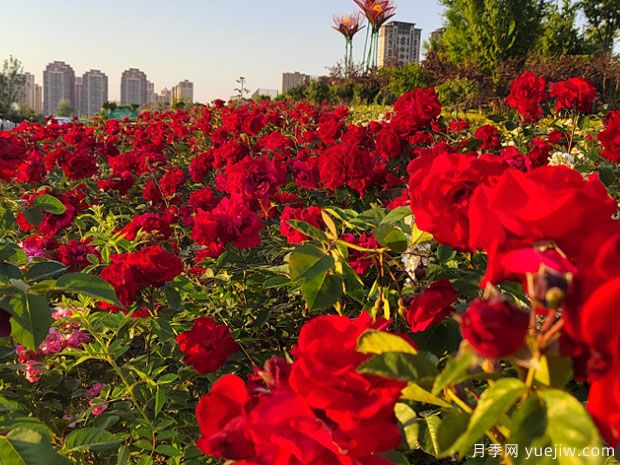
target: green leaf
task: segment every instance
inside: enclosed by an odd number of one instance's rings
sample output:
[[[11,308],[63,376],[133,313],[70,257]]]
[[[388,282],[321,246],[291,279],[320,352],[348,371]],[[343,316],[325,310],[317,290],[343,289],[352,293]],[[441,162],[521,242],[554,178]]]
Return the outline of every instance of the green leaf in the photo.
[[[442,420],[438,414],[432,414],[430,415],[426,415],[420,425],[420,446],[422,450],[431,455],[438,457],[440,448],[438,444],[437,433]]]
[[[309,310],[317,310],[326,308],[331,306],[338,302],[342,296],[342,282],[339,277],[324,273],[316,276],[314,278],[302,281],[300,285],[301,290]]]
[[[563,391],[555,389],[547,389],[539,391],[540,397],[546,405],[548,426],[547,433],[556,447],[567,446],[574,448],[578,452],[586,449],[593,450],[602,446],[601,440],[596,427],[591,418],[581,403],[574,397]],[[577,454],[558,457],[559,465],[598,465],[604,463],[605,457],[581,456]]]
[[[426,404],[433,405],[445,408],[450,407],[449,403],[427,391],[415,383],[409,383],[401,392],[401,398],[404,399]]]
[[[434,383],[432,393],[435,395],[439,394],[445,387],[456,384],[468,377],[468,369],[476,362],[477,358],[472,352],[468,351],[461,354],[460,358],[453,358],[448,361],[445,367],[437,377]]]
[[[400,403],[396,403],[394,411],[400,427],[403,433],[403,436],[409,448],[413,449],[417,448],[419,433],[419,425],[417,415],[414,409],[404,403],[398,402]]]
[[[157,417],[161,411],[167,399],[167,394],[166,390],[161,388],[157,388],[156,391],[155,398],[154,413],[154,417]]]
[[[13,428],[6,436],[0,435],[0,464],[5,465],[63,465],[68,464],[68,461],[56,453],[51,444],[44,435],[37,431],[24,428]]]
[[[36,207],[31,205],[32,206],[25,206],[20,208],[20,211],[30,225],[36,227],[42,223],[44,219],[43,215],[40,209]]]
[[[33,205],[37,207],[41,210],[51,214],[57,215],[61,215],[66,212],[66,207],[61,201],[54,197],[48,194],[43,194],[36,197],[33,202]]]
[[[462,437],[466,431],[470,420],[470,415],[456,409],[450,409],[443,417],[442,421],[437,430],[437,443],[440,453],[439,455],[444,455],[445,451],[450,451],[452,445]],[[452,455],[450,452],[446,455]]]
[[[372,374],[393,379],[408,380],[417,380],[432,376],[436,373],[436,368],[434,363],[423,354],[418,354],[414,355],[410,354],[394,352],[390,352],[374,356],[360,365],[357,371],[361,373]]]
[[[568,357],[550,355],[548,356],[542,356],[539,360],[539,365],[535,373],[535,379],[546,386],[560,388],[564,387],[571,380],[572,370],[572,360]]]
[[[380,224],[394,224],[399,222],[403,219],[412,215],[411,207],[407,206],[402,206],[390,211],[382,220]]]
[[[375,237],[380,245],[388,248],[398,253],[401,253],[407,250],[408,246],[408,239],[404,232],[391,224],[381,224],[375,229],[374,233]]]
[[[57,288],[61,290],[82,294],[94,297],[119,307],[124,307],[118,300],[115,291],[108,282],[97,276],[84,273],[68,273],[57,280]]]
[[[474,411],[471,416],[467,429],[458,439],[452,447],[445,449],[445,456],[451,455],[457,452],[464,456],[470,450],[474,443],[482,438],[486,431],[490,429],[499,422],[501,416],[505,415],[508,411],[522,395],[525,389],[525,385],[521,380],[514,378],[503,378],[497,381],[483,392]]]
[[[359,337],[357,345],[357,351],[366,354],[382,354],[392,352],[397,352],[415,355],[419,352],[413,346],[402,337],[386,332],[374,330],[368,330]]]
[[[51,277],[61,273],[67,269],[67,266],[62,263],[53,261],[47,261],[45,262],[39,262],[32,265],[27,271],[26,278],[31,281],[37,281]]]
[[[306,222],[298,220],[289,220],[288,222],[291,227],[302,233],[308,237],[315,240],[324,242],[328,240],[327,236],[324,231],[317,228]]]
[[[291,280],[296,281],[312,280],[329,270],[334,266],[334,258],[325,254],[318,248],[310,245],[302,245],[293,251],[289,259],[289,267]]]
[[[101,428],[88,427],[72,431],[67,437],[65,443],[66,449],[71,452],[81,450],[101,451],[116,448],[122,441],[119,437]]]
[[[531,457],[527,457],[526,448],[545,448],[551,446],[551,440],[547,433],[548,421],[546,409],[544,404],[538,396],[532,394],[515,413],[512,422],[511,433],[507,443],[513,444],[517,444],[519,452],[517,457],[513,457],[514,465],[526,465],[531,462]],[[555,462],[552,457],[543,457],[536,457],[536,463],[542,465],[551,465]]]
[[[21,294],[10,299],[9,304],[9,310],[12,315],[11,322],[11,334],[17,342],[25,347],[26,349],[35,350],[48,334],[51,325],[53,321],[51,315],[51,310],[46,299],[41,296],[34,294]]]
[[[437,253],[439,261],[443,263],[447,262],[454,259],[456,256],[456,251],[455,251],[449,246],[442,244],[440,245],[439,245]]]
[[[412,226],[412,231],[411,233],[412,237],[411,241],[412,245],[416,245],[431,241],[434,238],[431,234],[423,231],[418,228],[415,222]]]

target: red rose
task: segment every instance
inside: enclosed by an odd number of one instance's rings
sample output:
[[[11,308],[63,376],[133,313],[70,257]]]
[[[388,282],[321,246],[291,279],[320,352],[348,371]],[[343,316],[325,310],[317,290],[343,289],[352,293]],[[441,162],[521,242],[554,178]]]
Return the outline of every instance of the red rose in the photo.
[[[350,248],[348,251],[348,262],[349,264],[357,274],[362,275],[367,271],[369,267],[376,263],[376,260],[372,253],[363,252]],[[365,232],[358,237],[348,233],[342,235],[343,240],[352,244],[369,249],[375,249],[379,248],[379,244],[373,234],[368,234]]]
[[[287,238],[287,242],[291,244],[303,242],[309,238],[289,224],[289,220],[296,220],[303,221],[319,229],[323,228],[324,224],[323,222],[320,208],[313,206],[305,208],[294,208],[287,206],[283,209],[280,219],[280,233]]]
[[[620,108],[619,110],[615,110],[608,113],[605,118],[605,129],[599,133],[598,138],[603,148],[602,156],[612,161],[616,162],[620,162]]]
[[[546,82],[545,78],[537,76],[530,71],[526,71],[510,84],[510,93],[506,101],[511,107],[516,109],[525,121],[530,122],[534,122],[541,118],[543,114],[540,104],[544,103],[547,99]]]
[[[163,195],[167,197],[171,196],[177,192],[178,188],[185,180],[185,175],[182,169],[179,168],[175,168],[163,175],[159,182],[159,186]]]
[[[249,200],[267,200],[275,194],[277,190],[285,180],[286,171],[276,165],[274,161],[264,157],[245,157],[242,160],[227,167],[226,171],[218,176],[216,180],[216,185],[219,190],[232,194],[239,194]]]
[[[183,272],[183,265],[180,259],[176,256],[168,252],[158,245],[153,245],[144,247],[137,252],[130,253],[125,256],[125,261],[128,265],[132,266],[137,274],[140,286],[145,287],[149,286],[160,287],[170,281]]]
[[[490,125],[484,125],[478,128],[474,134],[475,139],[479,139],[482,143],[480,147],[481,150],[497,150],[501,148],[501,133],[497,127]]]
[[[206,176],[212,171],[213,167],[213,156],[211,152],[207,152],[198,155],[191,161],[188,168],[190,176],[193,182],[200,183],[206,182],[205,181]]]
[[[300,151],[292,164],[292,167],[295,183],[305,189],[317,189],[319,182],[318,159],[317,157],[309,157],[307,153],[308,152]]]
[[[366,151],[355,146],[343,145],[334,145],[320,154],[318,165],[320,178],[322,183],[331,190],[335,190],[347,186],[355,190],[362,196],[373,181],[373,166],[370,154]]]
[[[186,363],[191,364],[198,373],[205,374],[213,372],[222,367],[230,355],[238,351],[239,347],[235,342],[230,331],[226,325],[218,325],[212,318],[200,317],[194,321],[191,330],[181,333],[177,336],[176,340],[179,345],[180,350],[185,354],[184,359]]]
[[[217,457],[233,460],[254,459],[256,454],[253,443],[247,430],[245,408],[250,399],[244,381],[236,375],[225,375],[214,383],[209,394],[202,396],[196,408],[196,412],[200,433],[200,437],[197,442],[197,446],[203,453]]]
[[[512,248],[518,246],[530,246],[539,241],[555,241],[561,250],[571,258],[575,257],[578,253],[582,238],[609,222],[617,207],[596,175],[592,175],[588,180],[584,180],[579,172],[564,166],[544,166],[526,173],[513,169],[507,169],[502,175],[497,177],[493,186],[480,186],[474,193],[471,199],[469,211],[470,231],[470,245],[473,249],[482,248],[488,252],[497,240],[503,248]]]
[[[385,160],[398,157],[401,153],[402,149],[402,142],[398,134],[389,126],[386,126],[376,134],[376,152]]]
[[[357,372],[357,367],[369,357],[356,351],[357,341],[360,335],[368,329],[386,324],[382,321],[372,324],[369,315],[365,312],[353,320],[343,316],[322,316],[315,318],[303,326],[300,333],[297,347],[294,353],[295,359],[289,381],[292,389],[312,408],[325,410],[326,416],[339,425],[353,442],[356,434],[374,435],[373,447],[377,450],[386,450],[397,446],[401,437],[395,426],[393,410],[404,383],[373,376],[364,375]],[[356,443],[356,448],[365,449],[368,445]]]
[[[620,375],[616,372],[611,372],[606,377],[595,380],[591,385],[586,406],[596,423],[602,436],[609,445],[617,448],[620,444]]]
[[[480,356],[495,359],[504,357],[513,354],[523,345],[529,324],[529,315],[512,304],[506,301],[498,299],[485,300],[477,299],[471,303],[466,312],[462,315],[461,330],[462,335]]]
[[[104,268],[101,274],[101,278],[107,281],[111,284],[114,289],[118,299],[125,307],[129,307],[136,299],[137,294],[140,290],[137,276],[133,267],[123,261],[123,256],[117,255],[113,255],[111,264]]]
[[[408,170],[410,174],[409,187],[411,206],[416,223],[421,230],[431,233],[438,242],[449,245],[460,250],[468,250],[470,222],[468,211],[471,196],[477,186],[488,182],[489,178],[502,172],[506,167],[498,157],[478,158],[472,155],[444,153],[435,157],[431,156],[423,156],[410,163]]]
[[[392,123],[400,135],[404,137],[411,135],[416,131],[420,129],[426,128],[441,114],[441,106],[436,92],[434,88],[416,88],[400,97],[394,104],[395,115],[392,120]]]
[[[152,236],[156,239],[161,240],[167,240],[173,232],[167,219],[163,215],[156,213],[144,213],[133,218],[131,222],[126,225],[121,232],[123,233],[126,239],[133,240],[136,238],[138,231],[142,231],[146,235]]]
[[[62,157],[58,159],[58,163],[67,177],[72,180],[76,180],[90,177],[97,173],[98,168],[95,156],[89,153],[87,149],[83,149],[78,151],[64,152]]]
[[[0,132],[0,180],[7,182],[11,182],[14,178],[18,167],[27,156],[27,146],[23,139],[19,138],[15,134],[7,132]]]
[[[344,128],[343,124],[338,118],[330,117],[319,123],[318,129],[318,133],[322,141],[326,144],[330,145],[335,143],[340,137]]]
[[[455,310],[452,306],[457,300],[456,290],[452,284],[446,280],[440,280],[432,283],[423,293],[419,295],[410,302],[406,316],[412,332],[419,332],[424,331],[430,326],[438,323]]]
[[[593,102],[596,97],[597,93],[596,89],[592,83],[585,79],[576,77],[550,84],[550,96],[556,99],[556,111],[567,110],[575,110],[584,113],[588,113],[592,111]]]
[[[58,247],[57,260],[68,266],[69,271],[79,271],[92,264],[87,257],[90,255],[101,261],[101,255],[94,247],[90,246],[88,241],[80,241],[70,240],[65,244]]]

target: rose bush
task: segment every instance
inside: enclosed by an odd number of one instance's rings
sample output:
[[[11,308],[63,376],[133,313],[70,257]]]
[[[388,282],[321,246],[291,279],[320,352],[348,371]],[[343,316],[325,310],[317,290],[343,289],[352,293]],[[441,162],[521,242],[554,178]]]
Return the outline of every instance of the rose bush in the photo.
[[[43,125],[24,123],[0,139],[0,463],[196,464],[229,461],[243,465],[477,463],[475,443],[503,452],[497,459],[511,465],[525,462],[504,447],[571,447],[603,454],[558,457],[559,464],[610,464],[611,448],[620,445],[620,323],[616,306],[620,293],[618,198],[618,110],[590,115],[597,101],[591,85],[582,78],[553,83],[528,72],[513,83],[508,101],[515,114],[490,115],[480,127],[443,117],[435,89],[417,89],[402,96],[381,121],[352,122],[348,109],[283,101],[242,104],[222,102],[162,113],[143,112],[136,121],[104,120]]]

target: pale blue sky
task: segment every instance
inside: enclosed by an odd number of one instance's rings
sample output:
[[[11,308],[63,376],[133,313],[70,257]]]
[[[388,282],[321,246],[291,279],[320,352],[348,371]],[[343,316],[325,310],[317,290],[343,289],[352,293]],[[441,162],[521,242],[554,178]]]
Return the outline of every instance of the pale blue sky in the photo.
[[[52,60],[61,60],[70,64],[78,75],[91,68],[103,70],[109,77],[110,99],[119,99],[120,75],[125,68],[137,67],[145,72],[157,91],[164,87],[169,87],[186,78],[195,83],[195,99],[202,101],[231,97],[237,76],[246,76],[248,88],[280,88],[282,71],[298,71],[313,75],[325,74],[327,68],[340,60],[344,50],[342,37],[331,28],[332,13],[346,13],[356,10],[352,0],[98,0],[0,0],[0,60],[12,54],[22,61],[26,70],[34,74],[37,82],[41,84],[43,67]],[[441,10],[436,0],[397,0],[398,9],[395,19],[415,23],[422,28],[423,40],[442,24]],[[362,31],[354,44],[360,56],[364,37]]]

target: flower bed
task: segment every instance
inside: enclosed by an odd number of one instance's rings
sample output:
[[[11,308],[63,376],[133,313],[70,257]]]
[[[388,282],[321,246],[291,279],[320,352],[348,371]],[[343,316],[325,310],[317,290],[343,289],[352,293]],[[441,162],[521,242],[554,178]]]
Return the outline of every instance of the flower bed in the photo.
[[[548,84],[545,79],[527,72],[514,82],[508,102],[519,114],[487,116],[490,123],[472,130],[466,121],[445,119],[434,89],[417,89],[402,96],[380,121],[352,124],[348,109],[289,102],[201,106],[185,111],[141,114],[137,121],[96,120],[89,124],[24,124],[0,135],[0,462],[46,463],[199,464],[224,459],[247,465],[437,463],[444,459],[471,460],[493,454],[507,463],[521,463],[539,448],[554,449],[558,463],[604,464],[620,441],[620,322],[617,309],[620,289],[617,162],[620,158],[620,113],[590,114],[596,93],[588,82],[578,79]],[[576,448],[573,454],[556,454],[561,446]]]

